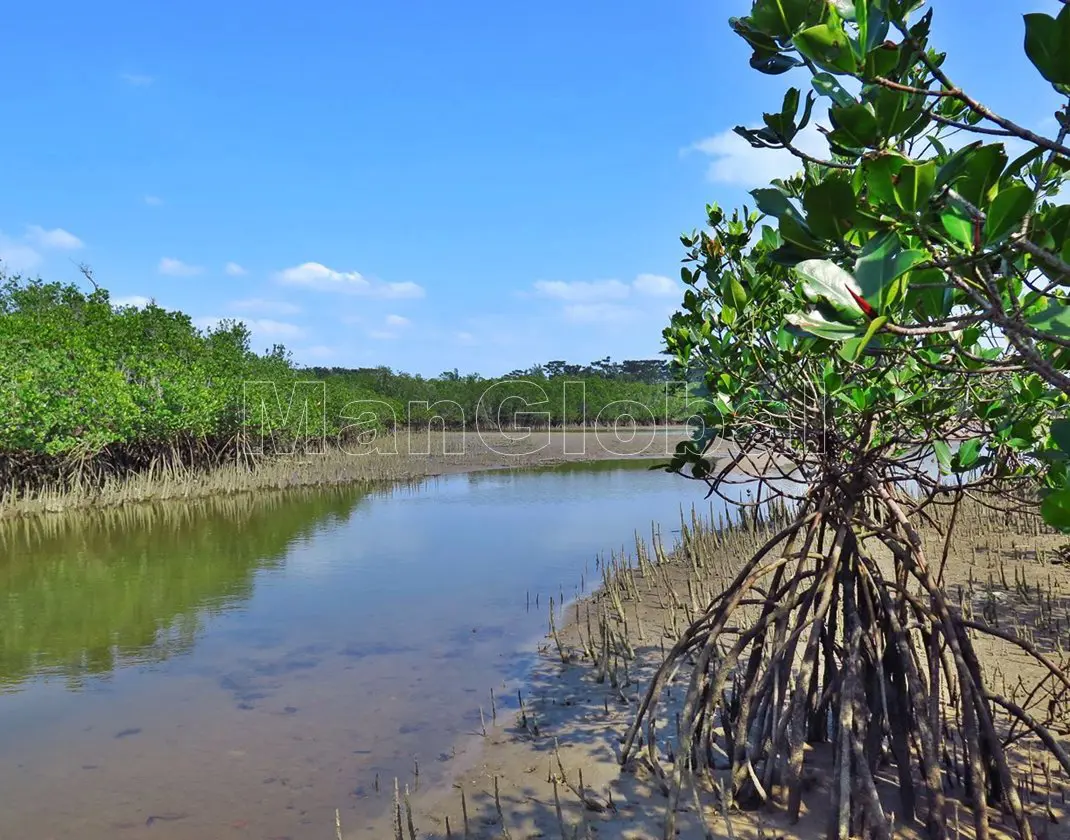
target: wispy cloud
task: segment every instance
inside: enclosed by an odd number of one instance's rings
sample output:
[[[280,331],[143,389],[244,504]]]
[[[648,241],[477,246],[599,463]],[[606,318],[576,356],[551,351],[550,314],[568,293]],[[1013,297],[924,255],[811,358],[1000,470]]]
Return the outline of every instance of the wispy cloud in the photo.
[[[397,327],[408,327],[412,322],[406,317],[394,314],[390,314],[385,317],[385,322],[388,326]]]
[[[299,338],[305,335],[305,331],[295,324],[268,319],[257,319],[211,316],[205,316],[194,319],[193,324],[201,329],[215,329],[224,321],[241,321],[254,334],[258,337],[267,338]]]
[[[31,225],[27,227],[26,239],[38,247],[47,249],[68,250],[75,250],[83,247],[84,243],[80,238],[62,228],[46,229],[38,225]]]
[[[47,229],[38,225],[27,225],[25,234],[21,237],[13,238],[0,233],[0,262],[5,270],[18,273],[28,272],[38,267],[45,260],[42,251],[57,250],[74,250],[84,247],[84,242],[77,236],[61,228]]]
[[[610,300],[625,300],[634,294],[650,296],[674,296],[680,293],[680,285],[666,276],[644,273],[639,275],[630,283],[625,283],[615,279],[596,281],[538,281],[533,284],[536,296],[568,302],[602,302]]]
[[[389,330],[372,330],[367,333],[368,337],[374,340],[393,340],[399,337],[397,333]]]
[[[33,248],[21,242],[0,235],[0,263],[5,270],[18,273],[30,271],[38,266],[42,260],[41,254]]]
[[[476,338],[472,333],[465,331],[462,331],[455,333],[454,338],[458,344],[469,346],[476,344]]]
[[[147,306],[152,302],[150,298],[139,295],[131,295],[118,297],[111,300],[112,305],[118,307],[128,307],[143,308]]]
[[[162,198],[158,196],[154,195],[145,195],[143,198],[145,204],[149,206],[160,206],[164,203]]]
[[[224,268],[225,273],[229,276],[242,276],[248,273],[247,269],[235,262],[231,261],[232,262],[227,262]]]
[[[707,179],[712,182],[750,187],[766,184],[772,180],[790,177],[802,168],[802,162],[790,152],[783,149],[756,149],[729,128],[709,137],[700,140],[683,150],[684,154],[697,152],[710,158],[706,171]],[[828,146],[812,121],[794,140],[793,144],[806,153],[820,157],[828,157]]]
[[[370,279],[355,271],[344,272],[335,270],[316,262],[307,262],[300,265],[285,269],[276,274],[276,278],[281,284],[325,291],[331,291],[387,299],[419,298],[424,296],[425,290],[416,283],[408,282],[387,283]]]
[[[294,338],[303,336],[306,332],[300,327],[290,323],[267,319],[242,319],[253,332],[267,336]]]
[[[163,275],[181,277],[186,277],[200,275],[203,271],[203,267],[186,263],[179,259],[168,257],[162,257],[158,265],[158,272]]]
[[[665,276],[645,273],[637,276],[632,284],[633,289],[639,294],[660,297],[680,297],[682,287],[680,283]]]
[[[146,74],[132,73],[121,73],[119,78],[128,85],[134,87],[146,87],[152,85],[156,81],[154,77]]]
[[[233,301],[229,306],[236,311],[277,315],[292,315],[301,311],[300,307],[292,303],[259,298],[249,298]]]
[[[629,289],[627,285],[617,280],[563,282],[565,281],[540,281],[535,282],[534,287],[536,294],[543,297],[566,301],[584,301],[626,298],[629,294]]]
[[[313,360],[330,358],[336,355],[335,349],[325,345],[314,345],[312,346],[294,350],[295,355],[301,358],[315,359]]]

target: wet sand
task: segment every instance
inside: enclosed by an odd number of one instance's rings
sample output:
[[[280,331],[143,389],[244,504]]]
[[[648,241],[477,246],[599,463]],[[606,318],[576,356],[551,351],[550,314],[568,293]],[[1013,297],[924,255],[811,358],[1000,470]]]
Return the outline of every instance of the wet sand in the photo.
[[[754,545],[752,537],[736,534],[699,574],[676,555],[655,571],[651,565],[611,575],[612,597],[605,589],[566,609],[557,619],[557,641],[549,635],[539,646],[540,660],[531,677],[523,717],[514,714],[461,743],[468,767],[438,788],[410,797],[412,818],[418,837],[521,838],[541,837],[634,840],[661,837],[667,800],[646,756],[620,767],[621,743],[654,671],[700,604],[725,586]],[[953,597],[971,599],[976,615],[995,609],[1001,626],[1033,639],[1059,661],[1066,661],[1058,634],[1070,631],[1070,571],[1053,553],[1066,539],[1027,528],[992,530],[987,512],[977,509],[966,520],[966,531],[950,548],[945,583]],[[828,836],[829,763],[821,747],[807,752],[808,786],[801,820],[792,826],[779,806],[753,812],[725,811],[711,791],[696,800],[685,794],[677,820],[677,837],[686,838],[722,837],[773,840],[815,840]],[[1038,837],[1070,838],[1070,816],[1067,811],[1068,781],[1051,758],[1026,738],[1015,747],[1026,800]],[[1018,680],[1031,687],[1041,673],[1015,646],[990,637],[978,637],[975,642],[987,682],[1011,695]],[[671,774],[675,722],[690,673],[679,675],[669,688],[656,736],[655,763]],[[603,678],[598,627],[600,615],[635,649],[633,658],[623,652],[614,670]],[[343,825],[345,838],[395,838],[394,816],[387,812],[380,821],[363,826]],[[961,818],[962,836],[972,836],[971,820],[960,788],[950,792],[949,825]],[[1001,840],[1015,836],[1012,821],[992,812],[992,836]],[[923,826],[895,824],[894,837],[922,838]],[[923,533],[930,551],[941,552],[944,538],[931,531]],[[883,780],[888,811],[895,807],[889,778]],[[408,839],[408,807],[401,801],[403,836]],[[1070,733],[1069,727],[1058,735],[1065,749]],[[615,599],[622,605],[627,621],[619,620]]]
[[[0,489],[0,518],[63,512],[78,509],[115,507],[139,503],[264,491],[352,484],[379,485],[417,481],[426,478],[482,470],[520,468],[567,463],[636,458],[669,460],[677,443],[690,436],[684,427],[623,427],[617,428],[579,429],[538,429],[504,432],[453,432],[406,430],[344,451],[332,445],[314,454],[282,455],[264,460],[257,465],[232,464],[207,472],[159,475],[137,475],[108,480],[102,488],[73,492],[44,489],[30,496],[13,497]]]

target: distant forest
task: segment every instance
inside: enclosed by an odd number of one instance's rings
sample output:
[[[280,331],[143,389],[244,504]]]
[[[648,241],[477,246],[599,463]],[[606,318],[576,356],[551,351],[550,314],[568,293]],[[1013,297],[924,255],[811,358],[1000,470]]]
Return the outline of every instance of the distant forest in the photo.
[[[656,359],[615,361],[608,357],[583,365],[557,360],[535,365],[526,369],[514,369],[501,379],[599,378],[614,381],[639,382],[649,384],[657,384],[669,381],[671,373],[669,360]],[[363,377],[394,377],[421,379],[404,373],[394,374],[388,367],[363,368],[353,369],[337,367],[312,367],[307,369],[319,376],[348,375]],[[455,369],[440,374],[432,379],[444,381],[455,381],[465,378]]]
[[[491,379],[452,370],[430,378],[392,371],[389,367],[350,369],[297,366],[281,344],[261,353],[254,352],[246,325],[233,320],[206,330],[198,329],[187,314],[151,304],[141,307],[115,305],[104,288],[85,291],[76,286],[0,275],[0,481],[7,487],[22,485],[29,474],[42,476],[122,474],[171,463],[210,466],[231,458],[250,436],[268,436],[283,449],[304,436],[325,436],[340,443],[362,436],[371,428],[391,430],[408,424],[452,429],[508,426],[677,423],[687,417],[685,387],[670,383],[668,362],[661,360],[600,360],[584,365],[553,361]]]

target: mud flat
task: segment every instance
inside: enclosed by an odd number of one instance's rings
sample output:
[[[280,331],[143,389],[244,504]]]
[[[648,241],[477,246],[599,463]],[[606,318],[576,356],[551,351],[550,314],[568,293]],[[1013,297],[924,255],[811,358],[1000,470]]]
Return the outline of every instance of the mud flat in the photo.
[[[564,607],[546,605],[549,633],[539,648],[539,663],[519,698],[486,697],[480,729],[458,746],[451,784],[417,793],[413,778],[397,780],[393,813],[371,826],[348,825],[341,813],[341,836],[348,838],[609,838],[627,840],[663,837],[667,786],[678,752],[676,727],[691,671],[685,667],[667,684],[654,730],[644,726],[626,765],[619,763],[623,741],[664,654],[709,601],[733,579],[741,561],[777,529],[774,521],[718,528],[694,520],[682,528],[680,545],[667,553],[657,539],[650,555],[641,544],[631,557],[615,557],[602,569],[603,585],[594,595]],[[945,540],[946,516],[923,533],[927,548],[937,556],[948,546],[944,589],[966,614],[1040,650],[1066,674],[1070,631],[1070,571],[1059,549],[1066,539],[1044,531],[1034,518],[967,505],[961,509],[953,540]],[[806,748],[802,819],[791,825],[784,814],[782,789],[770,789],[772,804],[756,810],[738,810],[723,793],[728,761],[723,752],[711,758],[720,775],[686,787],[676,821],[677,837],[805,840],[827,837],[830,824],[831,746],[817,743]],[[987,685],[1044,721],[1063,751],[1067,749],[1070,722],[1058,680],[1034,690],[1044,675],[1013,641],[980,634],[973,638]],[[1055,758],[1021,727],[1007,749],[1017,771],[1016,782],[1037,838],[1070,838],[1070,819],[1066,804],[1068,780]],[[946,817],[953,838],[974,836],[962,778],[962,751],[952,738],[945,738],[943,770],[949,810]],[[882,765],[877,779],[885,812],[896,811],[895,770]],[[1017,837],[1013,821],[992,811],[992,838]],[[893,824],[894,837],[924,837],[921,821]],[[389,803],[395,796],[395,780],[382,780],[380,795]],[[1000,716],[1001,735],[1008,736],[1008,719]]]
[[[89,508],[112,507],[139,502],[181,499],[290,488],[417,481],[423,478],[489,469],[505,469],[578,462],[638,458],[667,459],[676,444],[689,435],[683,427],[573,429],[539,429],[505,432],[454,432],[404,431],[346,451],[329,446],[320,454],[277,455],[254,463],[236,462],[207,471],[168,468],[106,479],[102,486],[41,487],[31,493],[16,493],[9,488],[0,488],[0,518]]]

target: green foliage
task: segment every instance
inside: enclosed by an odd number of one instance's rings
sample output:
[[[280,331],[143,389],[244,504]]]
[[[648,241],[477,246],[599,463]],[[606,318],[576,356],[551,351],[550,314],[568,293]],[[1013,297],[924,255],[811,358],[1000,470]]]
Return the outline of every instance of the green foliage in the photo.
[[[774,76],[790,65],[827,109],[827,155],[803,155],[792,142],[812,116],[810,107],[799,117],[800,87],[791,87],[760,128],[735,128],[758,148],[786,148],[801,158],[798,175],[752,191],[758,211],[744,209],[728,218],[716,205],[708,209],[708,230],[684,237],[691,290],[664,337],[678,368],[703,377],[708,428],[747,445],[762,444],[806,470],[901,469],[906,453],[928,451],[945,474],[970,474],[974,480],[1032,478],[1050,495],[1042,508],[1050,524],[1070,529],[1067,440],[1053,435],[1070,397],[1070,208],[1058,198],[1070,171],[1070,109],[1065,102],[1057,113],[1058,136],[1042,138],[987,108],[950,80],[929,40],[932,11],[914,20],[916,2],[755,0],[750,15],[730,23],[755,51],[751,67]],[[1070,6],[1056,16],[1025,15],[1025,52],[1045,79],[1064,95],[1070,93]],[[992,134],[1013,138],[1027,150],[1009,163],[1006,143]],[[672,467],[681,470],[701,456],[678,456]]]
[[[642,424],[687,418],[685,390],[666,386],[668,361],[632,360],[616,364],[607,358],[582,366],[558,361],[493,380],[449,371],[431,379],[380,369],[299,369],[280,344],[260,354],[251,350],[248,329],[236,321],[201,332],[187,315],[151,304],[143,308],[113,306],[105,289],[85,293],[76,286],[0,277],[0,484],[28,488],[47,477],[62,480],[105,472],[124,474],[179,457],[187,466],[210,466],[242,449],[267,455],[369,440],[369,431],[433,424],[455,429],[495,428],[521,411],[520,425],[613,423],[629,417]]]

